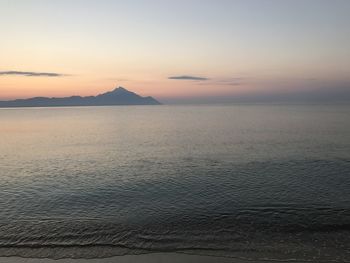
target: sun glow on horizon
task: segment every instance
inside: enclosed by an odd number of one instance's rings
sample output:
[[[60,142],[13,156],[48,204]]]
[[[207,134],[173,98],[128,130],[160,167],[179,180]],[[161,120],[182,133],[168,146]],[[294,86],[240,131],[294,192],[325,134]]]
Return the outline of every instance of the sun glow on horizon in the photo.
[[[234,97],[248,94],[261,93],[328,90],[329,94],[338,89],[347,90],[350,98],[350,44],[349,23],[350,1],[309,1],[305,2],[285,1],[238,1],[218,0],[165,2],[156,0],[105,1],[31,1],[0,1],[0,28],[2,33],[0,73],[0,100],[39,96],[58,97],[77,95],[85,96],[98,94],[112,89],[117,85],[124,86],[138,94],[177,101],[187,98],[216,97]]]

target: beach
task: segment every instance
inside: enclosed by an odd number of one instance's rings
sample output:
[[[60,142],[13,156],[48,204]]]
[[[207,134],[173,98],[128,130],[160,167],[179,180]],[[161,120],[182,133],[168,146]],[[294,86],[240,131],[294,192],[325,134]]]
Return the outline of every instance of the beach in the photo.
[[[192,263],[198,262],[205,263],[244,263],[248,262],[252,263],[265,262],[269,261],[260,261],[244,260],[233,258],[218,257],[204,256],[194,255],[190,255],[179,253],[153,253],[155,254],[131,255],[122,256],[100,259],[102,258],[94,259],[58,259],[58,260],[43,258],[44,259],[30,258],[8,257],[0,257],[0,262],[5,263],[135,263],[139,262],[148,263]]]

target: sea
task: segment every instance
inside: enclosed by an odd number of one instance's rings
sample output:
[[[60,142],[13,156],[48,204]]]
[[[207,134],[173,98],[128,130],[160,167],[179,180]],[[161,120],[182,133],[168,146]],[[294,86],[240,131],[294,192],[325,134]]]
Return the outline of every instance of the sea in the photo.
[[[185,105],[36,108],[22,108],[0,109],[0,256],[12,256],[42,258],[98,258],[159,252],[172,252],[256,260],[303,262],[350,262],[350,105],[319,105],[236,104],[232,105]]]

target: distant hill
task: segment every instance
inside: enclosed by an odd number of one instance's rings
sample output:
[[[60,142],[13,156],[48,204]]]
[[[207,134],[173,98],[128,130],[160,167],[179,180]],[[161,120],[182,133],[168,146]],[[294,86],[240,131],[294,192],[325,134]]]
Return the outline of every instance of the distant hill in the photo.
[[[95,106],[118,105],[158,105],[162,104],[152,97],[143,97],[122,87],[118,87],[112,91],[108,92],[95,96],[86,96],[88,97],[75,96],[58,98],[38,97],[31,98],[27,99],[19,99],[8,101],[0,101],[0,107],[48,107],[71,106]]]

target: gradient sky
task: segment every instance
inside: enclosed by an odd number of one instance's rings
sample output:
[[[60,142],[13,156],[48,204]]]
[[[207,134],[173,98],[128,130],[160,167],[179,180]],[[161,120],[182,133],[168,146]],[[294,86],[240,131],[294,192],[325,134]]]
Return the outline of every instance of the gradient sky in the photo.
[[[350,96],[350,0],[175,0],[27,0],[0,0],[0,100],[41,96],[93,95],[113,89],[117,84],[142,95],[151,95],[164,102],[218,102],[237,98],[291,95],[295,97],[311,96],[325,98]]]

